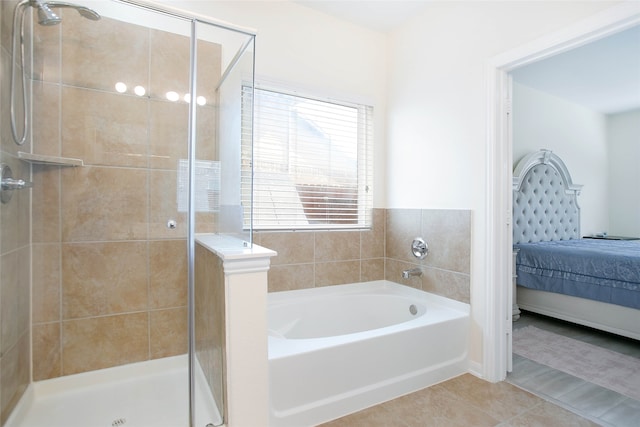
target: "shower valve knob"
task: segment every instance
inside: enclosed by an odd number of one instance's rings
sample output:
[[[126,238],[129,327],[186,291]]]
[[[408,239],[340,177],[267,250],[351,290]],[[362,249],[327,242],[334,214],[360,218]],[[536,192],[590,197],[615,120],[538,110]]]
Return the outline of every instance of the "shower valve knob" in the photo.
[[[177,221],[172,219],[167,222],[167,228],[171,229],[175,229],[177,226]]]
[[[15,190],[32,187],[32,183],[19,179],[3,178],[1,184],[2,190]]]
[[[8,203],[11,199],[14,190],[18,190],[26,188],[32,187],[33,183],[19,179],[14,179],[11,168],[5,164],[0,165],[1,172],[1,176],[0,199],[1,203]]]
[[[428,252],[428,246],[424,239],[418,237],[413,240],[411,247],[411,250],[414,256],[419,259],[423,259],[427,256]]]

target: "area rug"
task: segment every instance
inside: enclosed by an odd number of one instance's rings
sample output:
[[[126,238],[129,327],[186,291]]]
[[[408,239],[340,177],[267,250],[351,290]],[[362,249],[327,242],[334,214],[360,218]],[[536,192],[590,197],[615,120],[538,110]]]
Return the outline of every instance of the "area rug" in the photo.
[[[513,352],[521,356],[614,391],[636,400],[640,400],[640,359],[629,356],[587,343],[560,335],[531,326],[527,326],[513,330]]]

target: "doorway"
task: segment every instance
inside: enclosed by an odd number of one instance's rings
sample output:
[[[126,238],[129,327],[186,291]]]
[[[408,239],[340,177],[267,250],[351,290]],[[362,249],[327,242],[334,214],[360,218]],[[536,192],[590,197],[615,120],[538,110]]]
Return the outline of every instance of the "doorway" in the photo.
[[[506,379],[507,370],[511,368],[512,296],[512,244],[511,225],[513,149],[512,145],[511,100],[512,81],[510,74],[513,70],[619,32],[640,24],[640,4],[628,2],[614,7],[556,33],[494,57],[488,67],[488,101],[487,190],[488,194],[487,207],[488,228],[487,235],[491,237],[488,243],[487,296],[486,311],[492,315],[486,316],[484,344],[484,377],[492,382]]]

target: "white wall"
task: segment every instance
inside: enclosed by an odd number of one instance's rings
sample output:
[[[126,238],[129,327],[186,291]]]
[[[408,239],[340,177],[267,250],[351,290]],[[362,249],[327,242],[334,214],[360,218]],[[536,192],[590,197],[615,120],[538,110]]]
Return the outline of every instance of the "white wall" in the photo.
[[[386,89],[388,64],[387,55],[388,45],[386,36],[340,20],[288,1],[237,1],[159,0],[154,2],[216,18],[223,21],[257,30],[256,49],[256,74],[258,80],[270,83],[284,83],[305,93],[334,99],[367,103],[374,106],[374,157],[374,207],[384,208],[386,189],[384,152],[385,144]]]
[[[482,362],[482,325],[486,318],[484,277],[486,273],[485,239],[487,186],[485,180],[487,168],[487,84],[486,77],[487,63],[492,57],[583,19],[616,3],[594,2],[471,2],[435,2],[392,35],[390,50],[390,77],[388,111],[387,171],[388,207],[451,208],[471,209],[473,213],[471,291],[472,313],[472,367]]]
[[[513,87],[513,152],[514,166],[525,155],[543,148],[551,150],[563,160],[569,171],[574,183],[584,185],[578,200],[581,211],[581,235],[605,232],[609,231],[609,168],[606,123],[606,116],[585,107],[514,82]]]
[[[633,236],[640,237],[640,189],[638,185],[640,181],[640,109],[628,112],[607,116],[608,139],[610,146],[609,167],[610,173],[609,177],[610,191],[609,233],[613,235]]]
[[[617,3],[592,1],[578,2],[434,2],[389,36],[357,27],[287,1],[230,1],[158,0],[158,2],[257,29],[257,74],[275,80],[288,81],[331,94],[345,93],[373,99],[376,115],[375,208],[444,208],[473,210],[472,275],[471,294],[473,323],[472,362],[482,363],[482,326],[485,315],[485,259],[486,159],[486,69],[488,60],[494,56],[585,18]]]

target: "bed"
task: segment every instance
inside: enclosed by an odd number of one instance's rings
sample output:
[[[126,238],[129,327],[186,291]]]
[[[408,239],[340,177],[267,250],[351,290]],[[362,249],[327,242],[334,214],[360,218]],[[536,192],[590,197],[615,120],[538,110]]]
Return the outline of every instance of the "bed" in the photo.
[[[582,186],[574,184],[564,162],[550,150],[540,150],[524,157],[514,169],[513,192],[514,285],[514,320],[519,308],[640,340],[640,240],[628,240],[603,236],[597,239],[583,238],[580,233],[580,209],[577,199]]]

